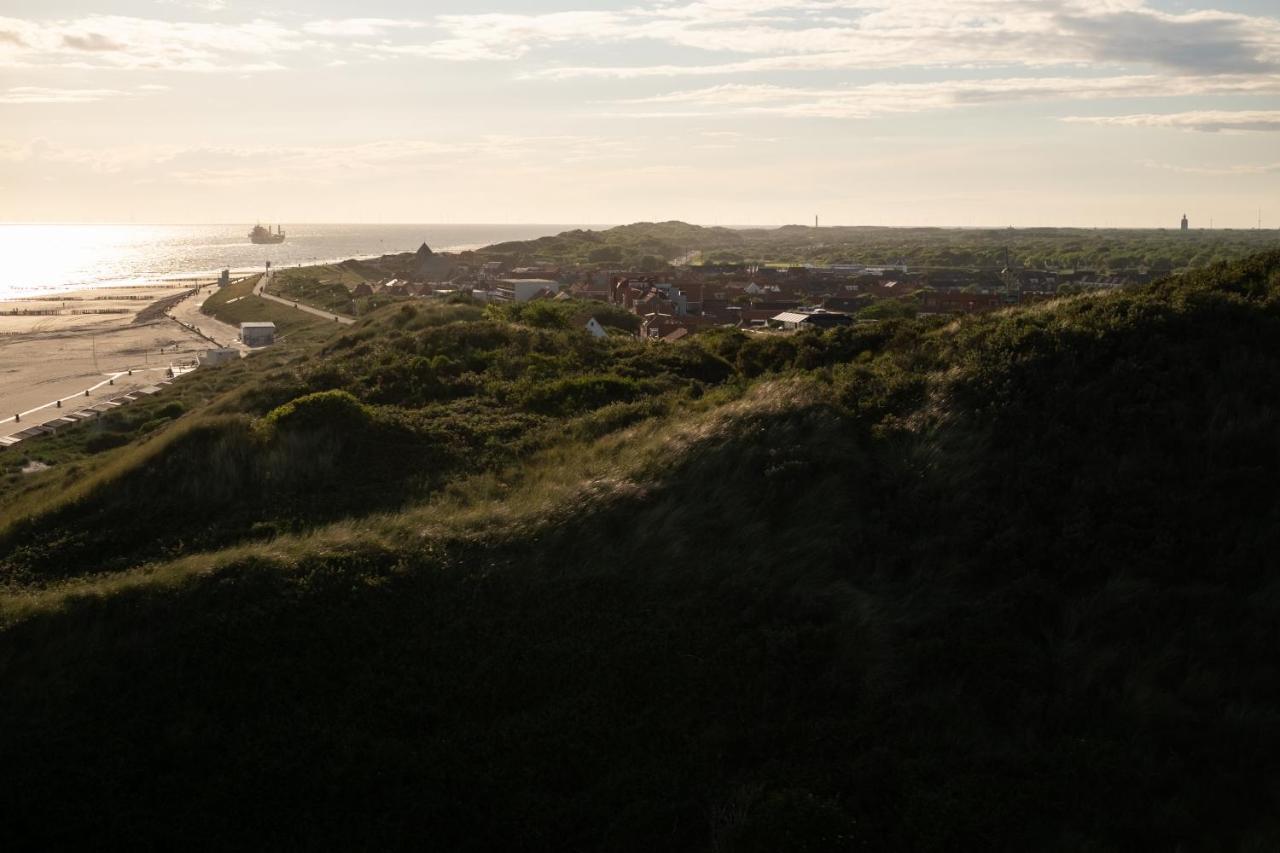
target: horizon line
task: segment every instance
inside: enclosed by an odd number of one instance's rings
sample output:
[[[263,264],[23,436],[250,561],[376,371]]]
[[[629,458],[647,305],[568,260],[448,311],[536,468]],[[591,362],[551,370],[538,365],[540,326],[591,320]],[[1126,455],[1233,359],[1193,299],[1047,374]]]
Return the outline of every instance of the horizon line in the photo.
[[[641,219],[623,223],[521,222],[456,222],[282,221],[269,224],[296,227],[321,226],[405,227],[549,227],[577,229],[610,229],[632,225],[677,223],[705,228],[724,228],[732,230],[779,230],[785,228],[801,228],[819,230],[847,228],[875,229],[1008,230],[1067,229],[1098,231],[1181,230],[1179,225],[1095,225],[1063,224],[1045,225],[987,224],[958,225],[954,224],[824,224],[818,227],[799,222],[760,224],[756,223],[710,224],[678,219]],[[1,227],[244,227],[245,222],[121,221],[0,221]],[[1247,226],[1191,226],[1188,231],[1257,231],[1280,230],[1280,226],[1264,227],[1254,224]]]

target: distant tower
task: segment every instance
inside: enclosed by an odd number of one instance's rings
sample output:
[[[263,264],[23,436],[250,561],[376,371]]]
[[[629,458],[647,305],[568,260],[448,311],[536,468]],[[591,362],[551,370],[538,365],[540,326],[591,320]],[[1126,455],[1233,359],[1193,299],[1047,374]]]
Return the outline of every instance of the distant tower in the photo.
[[[1181,220],[1181,231],[1188,231],[1189,227],[1188,219],[1185,212]]]
[[[815,214],[814,221],[814,226],[816,230],[819,226],[819,219],[818,215]]]

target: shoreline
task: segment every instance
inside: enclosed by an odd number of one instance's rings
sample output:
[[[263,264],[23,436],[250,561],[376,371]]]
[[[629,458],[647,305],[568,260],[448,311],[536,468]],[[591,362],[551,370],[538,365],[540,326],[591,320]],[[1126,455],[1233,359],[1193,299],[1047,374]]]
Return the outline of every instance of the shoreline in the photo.
[[[108,400],[143,390],[165,379],[170,366],[194,358],[212,346],[207,339],[171,318],[165,309],[172,307],[179,287],[154,284],[72,290],[49,298],[0,299],[0,438],[10,436],[63,414],[102,404]],[[95,306],[94,313],[79,313],[67,304]]]
[[[233,266],[187,271],[156,276],[141,275],[122,278],[51,285],[26,285],[7,288],[0,286],[0,307],[14,302],[70,300],[77,294],[88,292],[125,290],[133,288],[151,289],[160,288],[180,289],[193,286],[197,282],[216,279],[223,269],[228,269],[233,279],[263,272],[263,268],[261,264],[253,266]],[[392,255],[412,254],[416,249],[408,249],[397,252],[361,253],[325,259],[321,258],[272,266],[272,270],[285,270],[314,266],[333,265],[349,260],[365,261]],[[439,254],[457,254],[479,250],[488,243],[454,245],[432,250]],[[110,297],[96,297],[103,300]]]

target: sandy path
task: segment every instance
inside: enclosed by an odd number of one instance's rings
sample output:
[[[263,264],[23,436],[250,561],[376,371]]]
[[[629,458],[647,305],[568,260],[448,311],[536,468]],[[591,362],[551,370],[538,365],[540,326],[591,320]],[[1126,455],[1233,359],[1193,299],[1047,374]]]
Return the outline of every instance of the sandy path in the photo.
[[[249,352],[239,341],[239,328],[222,322],[209,315],[201,314],[201,309],[206,299],[216,292],[217,287],[206,287],[201,289],[194,295],[183,300],[169,310],[168,315],[183,325],[194,326],[205,336],[224,346],[239,349],[243,352]]]

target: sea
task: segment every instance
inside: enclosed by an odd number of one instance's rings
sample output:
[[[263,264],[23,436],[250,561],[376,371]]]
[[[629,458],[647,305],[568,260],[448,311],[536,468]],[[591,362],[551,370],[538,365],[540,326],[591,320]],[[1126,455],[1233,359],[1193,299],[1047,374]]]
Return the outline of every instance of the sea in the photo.
[[[600,226],[542,224],[400,224],[388,225],[348,224],[283,225],[288,239],[277,245],[253,245],[247,237],[252,223],[229,225],[120,225],[0,224],[0,300],[53,295],[79,289],[150,283],[163,280],[213,276],[225,268],[235,273],[260,270],[268,260],[278,268],[413,251],[425,242],[435,251],[460,251],[512,240],[530,240],[575,228]]]

